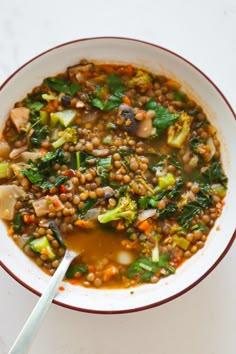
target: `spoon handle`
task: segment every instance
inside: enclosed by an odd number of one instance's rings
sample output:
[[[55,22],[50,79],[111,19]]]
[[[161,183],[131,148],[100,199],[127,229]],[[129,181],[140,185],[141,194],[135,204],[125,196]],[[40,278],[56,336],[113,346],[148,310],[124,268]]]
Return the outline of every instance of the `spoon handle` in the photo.
[[[58,290],[58,286],[65,274],[71,262],[78,254],[72,251],[67,250],[64,257],[56,271],[52,277],[48,285],[43,293],[25,324],[15,341],[13,345],[8,354],[26,354],[32,342],[51,303]]]

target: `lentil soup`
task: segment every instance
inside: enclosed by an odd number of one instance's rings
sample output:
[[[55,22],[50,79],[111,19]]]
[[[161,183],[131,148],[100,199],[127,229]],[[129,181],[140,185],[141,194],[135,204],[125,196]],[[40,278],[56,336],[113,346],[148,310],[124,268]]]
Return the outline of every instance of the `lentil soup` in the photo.
[[[60,263],[67,247],[77,250],[81,253],[68,269],[66,279],[74,284],[98,288],[124,288],[143,283],[156,283],[162,278],[174,273],[179,266],[204,246],[209,233],[222,210],[227,189],[227,179],[222,168],[219,143],[216,130],[209,121],[201,107],[184,92],[175,80],[129,65],[97,64],[83,60],[79,64],[67,68],[66,72],[54,77],[48,77],[21,101],[17,102],[10,112],[0,140],[0,193],[1,197],[0,216],[7,224],[9,234],[21,249],[49,274],[53,274]]]

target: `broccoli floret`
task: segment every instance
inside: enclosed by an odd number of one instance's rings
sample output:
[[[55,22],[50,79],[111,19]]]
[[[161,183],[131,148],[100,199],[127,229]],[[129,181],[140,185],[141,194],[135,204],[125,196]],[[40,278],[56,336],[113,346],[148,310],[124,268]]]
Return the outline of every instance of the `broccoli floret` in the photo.
[[[176,148],[181,148],[190,131],[191,121],[192,123],[192,117],[190,117],[187,113],[183,112],[180,116],[175,122],[175,124],[170,126],[168,129],[168,137],[167,142],[169,146]]]
[[[110,210],[109,210],[105,213],[98,216],[98,219],[100,223],[107,223],[111,221],[119,220],[124,219],[125,223],[125,227],[131,224],[135,219],[137,214],[137,205],[135,201],[131,199],[129,195],[127,195],[120,198],[117,205],[114,209]]]
[[[138,70],[136,75],[129,81],[129,84],[132,88],[132,86],[136,86],[142,89],[148,89],[146,88],[152,84],[152,80],[151,76],[147,73],[140,70]]]
[[[64,143],[69,142],[73,142],[71,143],[76,144],[78,139],[77,129],[69,127],[63,131],[61,136],[54,142],[53,141],[52,146],[56,149],[63,145]]]

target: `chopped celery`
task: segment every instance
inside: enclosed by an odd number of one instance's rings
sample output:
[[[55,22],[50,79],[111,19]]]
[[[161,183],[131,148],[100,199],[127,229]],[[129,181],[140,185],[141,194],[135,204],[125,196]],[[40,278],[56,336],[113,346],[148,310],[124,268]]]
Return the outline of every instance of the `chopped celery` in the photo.
[[[154,236],[155,244],[152,250],[152,261],[154,262],[158,262],[159,260],[159,247],[158,242],[160,238],[160,235],[158,234]]]
[[[44,93],[46,94],[42,94],[42,98],[46,101],[49,102],[50,101],[58,99],[57,98],[57,96],[53,94],[48,94]]]
[[[102,141],[104,144],[113,145],[113,139],[109,136],[105,136],[107,137],[104,137]]]
[[[97,161],[97,167],[98,171],[101,170],[110,170],[112,167],[111,161],[112,159],[111,155],[103,158],[99,158]]]
[[[7,178],[8,176],[8,174],[9,162],[8,162],[2,161],[4,162],[0,162],[0,178]]]
[[[173,238],[174,244],[175,242],[178,246],[184,250],[187,250],[190,244],[190,242],[186,239],[183,237],[179,237],[177,235],[173,236]]]
[[[32,240],[29,244],[30,248],[36,253],[43,254],[47,255],[50,260],[56,259],[55,258],[56,256],[46,236],[43,236],[43,237],[36,239]]]
[[[214,193],[220,197],[222,198],[225,197],[226,193],[226,190],[222,184],[218,183],[216,184],[211,185],[211,189],[213,193]]]
[[[41,111],[39,112],[40,114],[40,123],[43,125],[47,124],[48,113],[45,111]]]
[[[60,112],[51,113],[50,116],[51,126],[53,126],[54,127],[59,121],[63,126],[67,127],[73,120],[75,118],[76,112],[77,111],[73,110],[68,109]]]
[[[155,188],[155,192],[158,192],[166,189],[170,186],[171,186],[175,185],[176,181],[176,180],[173,174],[171,173],[166,173],[168,174],[158,177],[158,186]]]

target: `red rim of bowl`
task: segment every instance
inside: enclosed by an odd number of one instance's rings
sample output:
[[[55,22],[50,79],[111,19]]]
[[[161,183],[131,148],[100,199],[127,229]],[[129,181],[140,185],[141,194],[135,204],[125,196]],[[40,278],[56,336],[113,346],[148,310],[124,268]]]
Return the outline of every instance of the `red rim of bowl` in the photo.
[[[236,236],[236,228],[228,244],[223,251],[219,257],[215,262],[205,273],[189,286],[177,293],[163,300],[146,305],[135,308],[122,310],[93,310],[70,305],[64,303],[53,299],[53,303],[65,308],[82,312],[98,314],[120,314],[136,312],[156,307],[177,298],[192,289],[211,273],[222,260],[227,253],[231,247],[233,243]],[[84,41],[105,39],[122,40],[132,41],[141,43],[158,48],[177,57],[192,67],[197,71],[213,86],[223,99],[226,104],[236,120],[236,115],[230,104],[224,95],[212,80],[197,67],[189,61],[178,54],[170,50],[158,45],[145,41],[131,38],[107,36],[97,37],[84,38],[67,42],[56,46],[47,50],[36,56],[31,59],[21,66],[8,77],[3,83],[0,87],[0,92],[6,84],[21,70],[30,63],[49,52],[61,47],[69,45],[75,43]],[[43,295],[20,279],[0,260],[0,266],[13,278],[20,284],[33,293],[39,296]]]

